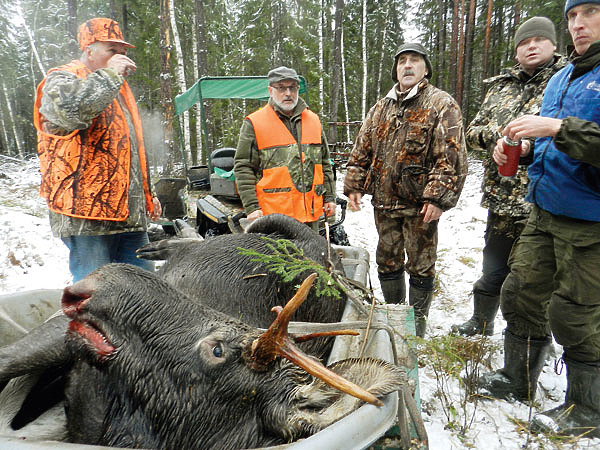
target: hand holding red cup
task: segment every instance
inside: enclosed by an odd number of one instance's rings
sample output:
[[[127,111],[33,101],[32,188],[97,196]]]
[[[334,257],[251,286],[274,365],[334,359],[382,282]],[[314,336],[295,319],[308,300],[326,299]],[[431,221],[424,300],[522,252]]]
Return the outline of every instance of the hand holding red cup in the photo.
[[[503,165],[498,165],[498,170],[500,175],[506,177],[512,177],[516,175],[518,167],[519,159],[521,155],[522,151],[521,140],[512,140],[505,135],[502,141],[503,152],[506,156],[506,161]]]

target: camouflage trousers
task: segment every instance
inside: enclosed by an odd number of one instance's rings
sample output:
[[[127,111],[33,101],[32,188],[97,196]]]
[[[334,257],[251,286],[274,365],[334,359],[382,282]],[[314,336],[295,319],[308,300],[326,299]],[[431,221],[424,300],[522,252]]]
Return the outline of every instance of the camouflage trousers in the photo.
[[[534,206],[523,231],[513,247],[509,261],[511,271],[501,289],[501,308],[509,330],[519,337],[543,338],[553,334],[557,342],[563,346],[564,355],[573,360],[586,363],[600,362],[600,223],[580,220],[554,215]]]
[[[407,273],[413,277],[428,278],[435,276],[435,264],[437,256],[438,232],[437,234],[438,222],[424,223],[421,215],[407,217],[398,212],[374,209],[375,223],[379,237],[376,253],[376,262],[378,266],[378,273],[383,274],[399,271],[405,269]]]

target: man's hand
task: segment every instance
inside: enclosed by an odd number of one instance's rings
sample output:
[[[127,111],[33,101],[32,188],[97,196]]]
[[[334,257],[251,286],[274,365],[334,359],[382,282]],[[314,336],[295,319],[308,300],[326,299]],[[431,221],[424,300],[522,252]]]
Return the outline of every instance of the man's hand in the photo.
[[[334,202],[327,202],[323,204],[323,209],[326,217],[329,217],[335,214],[336,208],[336,203]]]
[[[158,197],[153,197],[152,199],[153,207],[153,211],[150,217],[153,220],[157,220],[161,217],[162,213],[162,207]]]
[[[362,193],[356,192],[352,192],[348,194],[349,204],[350,209],[354,211],[358,211],[361,209],[361,205]]]
[[[441,216],[443,212],[440,208],[432,204],[425,203],[420,213],[424,216],[422,221],[425,223],[429,223],[433,221],[438,220]]]
[[[128,76],[136,71],[136,64],[130,58],[125,55],[121,54],[115,54],[109,59],[107,63],[107,67],[111,68],[124,77]]]
[[[260,217],[263,217],[264,215],[261,209],[258,209],[247,215],[247,219],[251,221],[253,221]]]
[[[507,136],[512,140],[522,139],[527,137],[531,138],[544,137],[554,137],[558,132],[562,123],[561,119],[552,118],[529,114],[520,117],[510,122],[504,129],[502,134]]]
[[[499,167],[506,164],[508,158],[504,152],[503,143],[503,139],[499,139],[496,144],[493,151],[492,156],[493,159]],[[525,139],[521,141],[521,153],[520,157],[523,157],[529,154],[531,147],[531,142]]]

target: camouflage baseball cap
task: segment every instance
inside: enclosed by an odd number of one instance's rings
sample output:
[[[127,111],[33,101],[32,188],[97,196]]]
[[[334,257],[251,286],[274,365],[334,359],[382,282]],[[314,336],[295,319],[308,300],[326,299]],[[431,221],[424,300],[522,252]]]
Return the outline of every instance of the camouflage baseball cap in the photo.
[[[120,43],[130,48],[134,48],[134,45],[128,43],[123,39],[123,35],[117,22],[108,18],[93,18],[81,24],[78,30],[78,40],[81,50],[83,50],[91,44],[98,41],[105,42],[113,42]]]
[[[295,70],[284,66],[279,67],[271,70],[268,74],[268,79],[269,85],[279,81],[286,80],[293,80],[299,82],[301,81]]]

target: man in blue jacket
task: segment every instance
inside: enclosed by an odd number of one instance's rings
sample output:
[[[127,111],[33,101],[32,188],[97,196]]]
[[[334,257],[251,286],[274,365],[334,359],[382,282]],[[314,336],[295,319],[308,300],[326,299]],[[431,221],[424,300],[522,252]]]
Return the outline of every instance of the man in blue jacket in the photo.
[[[565,13],[574,46],[570,64],[554,76],[548,83],[539,116],[526,115],[509,123],[503,133],[512,139],[536,137],[534,159],[529,168],[530,185],[527,200],[534,204],[525,228],[514,247],[509,261],[511,272],[502,286],[501,307],[507,325],[504,341],[504,368],[480,377],[482,392],[493,397],[525,401],[533,400],[539,375],[543,367],[552,334],[563,347],[562,360],[566,366],[567,390],[564,405],[537,415],[533,419],[533,428],[554,433],[600,437],[600,0],[566,0]],[[506,158],[498,144],[494,151],[494,158],[500,165]]]

